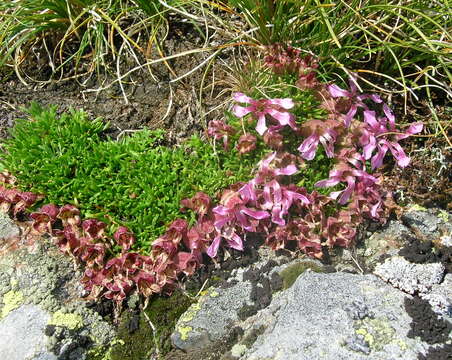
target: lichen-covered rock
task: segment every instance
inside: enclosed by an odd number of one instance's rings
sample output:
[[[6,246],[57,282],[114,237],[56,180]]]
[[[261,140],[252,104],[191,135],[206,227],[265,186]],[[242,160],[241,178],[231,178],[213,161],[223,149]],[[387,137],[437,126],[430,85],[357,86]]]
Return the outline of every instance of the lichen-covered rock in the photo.
[[[449,213],[439,209],[427,209],[416,206],[412,206],[403,214],[402,219],[403,223],[411,229],[415,234],[418,237],[422,240],[439,241],[443,238],[451,237],[452,231],[452,217]]]
[[[216,344],[224,342],[242,321],[256,313],[270,304],[275,292],[291,287],[300,274],[309,271],[324,272],[324,267],[319,261],[310,259],[300,259],[280,265],[274,259],[262,260],[245,268],[234,269],[231,276],[226,283],[210,288],[202,294],[197,303],[193,304],[179,319],[171,338],[174,345],[178,348],[188,352],[204,350],[211,348]],[[236,347],[236,351],[242,347]]]
[[[397,288],[407,293],[412,294],[422,293],[426,294],[432,289],[433,285],[440,284],[443,279],[445,269],[444,265],[440,263],[424,264],[415,264],[411,263],[404,258],[399,256],[395,256],[388,259],[382,264],[377,265],[374,271],[374,273]]]
[[[310,272],[306,272],[298,278],[291,287],[275,296],[270,306],[247,320],[242,324],[244,335],[240,344],[246,344],[248,349],[244,352],[240,346],[240,360],[282,359],[286,360],[337,359],[361,360],[366,359],[389,359],[396,358],[410,360],[416,360],[418,355],[427,353],[429,345],[421,340],[408,337],[412,320],[404,308],[404,300],[407,295],[385,283],[373,275],[359,275],[343,273],[326,274]],[[245,342],[250,335],[254,342]],[[260,332],[256,337],[251,335],[257,330]]]
[[[82,299],[83,291],[80,282],[81,273],[75,269],[71,259],[62,254],[45,239],[41,239],[30,246],[23,246],[0,256],[0,326],[11,326],[9,333],[15,333],[18,329],[15,323],[10,320],[10,316],[21,316],[23,309],[41,314],[37,319],[47,318],[40,326],[40,337],[38,337],[36,328],[22,327],[23,336],[45,345],[47,354],[52,354],[60,359],[84,359],[87,349],[95,345],[99,346],[109,344],[116,335],[113,326],[107,322]],[[26,359],[38,360],[51,359],[51,355],[38,355]],[[8,344],[0,342],[0,354],[8,350]],[[11,359],[0,355],[1,359]]]
[[[404,225],[400,221],[392,220],[381,229],[373,233],[368,233],[363,242],[363,246],[357,250],[365,261],[368,268],[373,269],[380,260],[381,257],[390,254],[395,254],[399,249],[403,247],[408,237],[412,236],[411,231]]]
[[[441,314],[448,316],[452,318],[452,274],[445,274],[444,280],[439,284],[434,284],[431,289],[429,293],[420,295],[421,298],[428,301],[431,304],[432,308],[436,313]]]
[[[197,303],[193,304],[178,320],[175,330],[171,336],[173,344],[178,348],[187,351],[206,348],[225,337],[233,326],[233,324],[239,322],[239,312],[242,307],[246,305],[252,305],[249,299],[252,289],[251,282],[241,282],[227,288],[222,288],[208,289],[200,298]]]
[[[0,211],[0,244],[1,246],[1,241],[19,236],[20,232],[20,230],[18,226],[10,219],[8,215]]]
[[[35,305],[22,305],[8,313],[0,322],[0,359],[15,360],[56,360],[57,356],[48,350],[48,338],[45,334],[45,328],[50,318],[50,314],[39,307]]]

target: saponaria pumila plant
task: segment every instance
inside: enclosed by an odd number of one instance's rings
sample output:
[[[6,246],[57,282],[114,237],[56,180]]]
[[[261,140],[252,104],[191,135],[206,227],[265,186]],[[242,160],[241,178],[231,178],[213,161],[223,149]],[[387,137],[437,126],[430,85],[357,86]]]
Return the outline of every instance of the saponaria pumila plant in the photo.
[[[114,300],[119,306],[127,295],[135,290],[147,298],[156,293],[172,294],[182,273],[189,277],[202,265],[204,253],[215,259],[221,245],[242,251],[245,235],[250,232],[261,234],[271,249],[296,248],[312,257],[322,258],[324,249],[336,246],[347,247],[353,243],[358,225],[366,218],[384,223],[394,204],[391,194],[384,189],[381,176],[375,171],[382,166],[385,155],[390,152],[400,167],[406,167],[410,161],[398,141],[422,131],[422,123],[413,124],[403,132],[397,128],[394,115],[388,105],[376,94],[359,93],[356,74],[349,79],[349,89],[342,89],[334,84],[326,84],[319,82],[316,75],[317,61],[311,56],[302,56],[301,50],[275,45],[268,48],[268,54],[264,59],[266,66],[277,75],[295,75],[297,87],[303,91],[310,91],[319,101],[327,116],[323,119],[297,119],[291,111],[296,105],[291,98],[254,99],[242,93],[234,93],[235,104],[232,111],[238,122],[231,125],[219,120],[209,122],[207,133],[226,149],[234,144],[241,155],[252,153],[258,145],[267,149],[258,164],[253,178],[248,182],[235,184],[219,193],[217,202],[201,191],[182,201],[182,211],[190,210],[196,214],[197,220],[191,227],[185,219],[177,219],[168,226],[167,231],[154,242],[149,256],[131,250],[135,237],[127,228],[120,226],[110,240],[105,234],[106,223],[93,219],[81,220],[79,210],[73,205],[58,206],[48,203],[31,215],[34,231],[51,234],[60,249],[85,265],[84,285],[93,298],[102,297]],[[338,187],[327,196],[314,190],[310,192],[292,181],[322,152],[335,163],[327,178],[314,184],[319,188]],[[15,206],[22,210],[22,201],[31,206],[32,195],[14,197]],[[240,134],[235,144],[230,140]]]

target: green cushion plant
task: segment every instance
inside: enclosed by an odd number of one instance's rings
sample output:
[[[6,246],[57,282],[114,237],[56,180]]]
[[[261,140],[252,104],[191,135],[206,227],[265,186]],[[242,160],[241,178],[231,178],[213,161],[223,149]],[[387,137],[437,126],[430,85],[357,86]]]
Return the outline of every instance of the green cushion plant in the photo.
[[[194,136],[179,147],[173,148],[163,146],[163,131],[140,130],[129,136],[117,141],[105,137],[104,133],[109,126],[98,119],[91,121],[83,111],[72,110],[58,117],[56,108],[43,108],[34,103],[28,110],[31,119],[20,119],[11,132],[11,137],[4,145],[2,165],[15,174],[22,189],[45,195],[45,202],[60,204],[73,204],[80,209],[84,217],[93,217],[111,224],[125,225],[137,235],[137,247],[145,251],[153,240],[164,232],[165,226],[179,216],[180,201],[202,190],[213,197],[217,191],[235,182],[247,180],[251,175],[252,161],[245,157],[239,158],[236,150],[225,152],[216,152],[211,145]]]

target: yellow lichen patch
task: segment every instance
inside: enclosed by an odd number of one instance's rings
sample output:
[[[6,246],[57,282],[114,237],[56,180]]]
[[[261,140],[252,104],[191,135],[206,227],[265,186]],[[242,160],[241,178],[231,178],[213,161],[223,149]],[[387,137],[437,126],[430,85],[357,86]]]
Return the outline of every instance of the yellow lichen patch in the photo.
[[[218,297],[220,295],[217,291],[213,290],[210,294],[209,293],[210,297]]]
[[[402,350],[407,350],[408,348],[407,344],[403,341],[400,339],[396,342],[397,344],[400,348]]]
[[[417,204],[413,204],[415,205],[410,206],[408,210],[408,212],[417,211],[427,211],[427,209],[426,208],[421,206]]]
[[[17,308],[23,303],[24,299],[22,292],[10,291],[4,295],[3,300],[4,305],[1,312],[0,319],[5,317],[12,311]]]
[[[76,314],[70,313],[64,313],[60,310],[59,310],[53,314],[52,317],[49,322],[48,325],[52,325],[65,327],[72,330],[77,329],[83,326],[83,320],[81,316]]]
[[[180,319],[181,322],[188,322],[192,320],[201,308],[201,305],[198,303],[194,304],[192,304],[183,315]]]
[[[186,340],[188,339],[188,334],[194,329],[190,326],[179,326],[178,329],[179,334],[180,332],[181,339],[185,341]]]
[[[364,336],[364,340],[368,343],[371,348],[376,351],[380,351],[386,344],[399,341],[395,337],[395,330],[391,327],[386,319],[380,318],[375,319],[366,319],[360,322],[360,328],[356,330],[356,334]]]
[[[370,334],[368,333],[366,329],[362,328],[356,330],[356,334],[364,336],[364,340],[370,345],[368,346],[372,346],[374,342],[374,337]]]
[[[449,221],[449,213],[447,211],[441,210],[440,209],[440,214],[437,216],[440,218],[446,223]]]

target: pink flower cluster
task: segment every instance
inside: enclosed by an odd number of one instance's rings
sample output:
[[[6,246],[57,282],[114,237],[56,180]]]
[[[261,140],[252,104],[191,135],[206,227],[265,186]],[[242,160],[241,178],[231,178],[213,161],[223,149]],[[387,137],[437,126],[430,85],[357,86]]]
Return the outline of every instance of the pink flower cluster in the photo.
[[[41,234],[46,233],[50,234],[61,251],[73,257],[76,261],[85,265],[85,274],[82,280],[86,290],[90,292],[93,298],[101,296],[111,299],[120,304],[126,296],[133,291],[137,291],[147,297],[155,293],[171,293],[177,284],[178,278],[181,274],[192,275],[199,266],[202,259],[201,254],[206,251],[208,244],[206,235],[209,231],[206,223],[200,222],[200,227],[194,227],[189,231],[187,222],[181,219],[175,220],[168,228],[165,234],[159,238],[153,243],[150,255],[143,255],[132,251],[131,248],[135,241],[133,233],[123,226],[119,226],[111,239],[106,236],[107,223],[94,219],[81,220],[79,211],[74,205],[66,205],[60,208],[53,204],[48,204],[41,207],[38,211],[31,214],[34,230]],[[199,194],[192,199],[184,201],[187,205],[189,200],[200,213],[200,217],[202,221],[202,201],[209,198]],[[116,256],[114,248],[119,246],[122,251]]]
[[[5,172],[0,173],[0,182],[6,186],[0,186],[0,211],[6,213],[10,213],[14,217],[23,212],[27,209],[31,207],[34,203],[43,198],[43,197],[30,192],[22,192],[16,189],[12,188],[15,184],[16,179],[12,175],[5,171]]]
[[[318,64],[315,58],[311,55],[302,56],[302,52],[298,49],[294,48],[290,46],[284,47],[280,44],[274,44],[266,48],[267,54],[264,58],[265,65],[272,69],[277,75],[295,74],[306,81],[307,78],[315,77],[314,70],[318,69]],[[309,80],[307,80],[308,84]]]
[[[191,226],[183,219],[177,219],[170,224],[164,234],[153,242],[149,255],[142,255],[132,250],[135,239],[132,233],[123,226],[117,228],[112,239],[106,236],[107,224],[95,219],[81,219],[79,210],[71,205],[59,207],[49,203],[31,215],[35,232],[52,234],[60,250],[71,255],[86,267],[83,283],[93,298],[103,296],[120,304],[127,295],[134,291],[148,297],[155,293],[172,293],[181,275],[190,276],[202,265],[204,254],[215,258],[221,246],[243,250],[247,232],[257,233],[263,236],[267,245],[273,249],[296,248],[312,257],[321,258],[325,248],[336,246],[348,246],[354,242],[357,225],[366,218],[384,222],[394,205],[391,194],[383,189],[381,176],[373,171],[382,166],[386,154],[391,153],[399,166],[406,167],[410,161],[398,141],[422,131],[422,124],[413,124],[403,132],[397,128],[394,114],[378,95],[360,93],[355,74],[349,81],[350,88],[344,90],[333,84],[321,84],[316,77],[317,62],[310,56],[302,56],[298,49],[277,45],[270,47],[264,63],[278,75],[296,75],[295,85],[304,91],[311,91],[327,114],[324,119],[297,120],[292,111],[297,105],[291,98],[271,99],[254,99],[242,93],[234,93],[233,114],[242,121],[242,126],[233,127],[220,120],[210,121],[207,134],[222,143],[227,151],[235,138],[238,154],[251,153],[260,141],[270,149],[259,162],[251,180],[245,183],[237,183],[223,190],[215,200],[201,192],[181,202],[183,212],[189,210],[195,213],[197,221]],[[338,187],[327,197],[315,191],[308,193],[306,189],[292,183],[292,177],[298,174],[315,159],[320,147],[334,163],[328,178],[317,182],[316,187]],[[40,199],[36,195],[0,187],[0,207],[17,214]],[[0,181],[10,185],[14,182],[12,177],[0,173]],[[254,128],[238,135],[245,127]],[[371,170],[366,168],[369,160]]]

